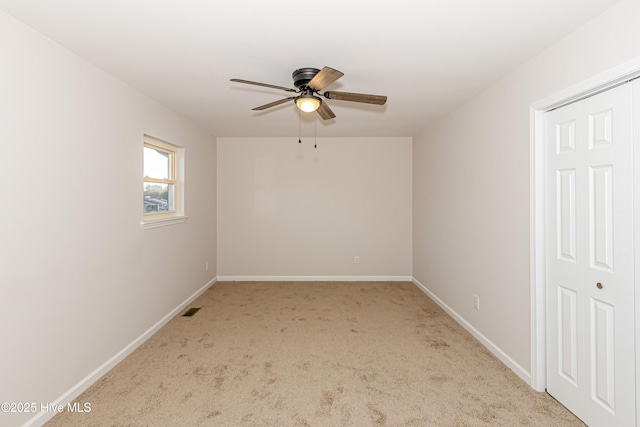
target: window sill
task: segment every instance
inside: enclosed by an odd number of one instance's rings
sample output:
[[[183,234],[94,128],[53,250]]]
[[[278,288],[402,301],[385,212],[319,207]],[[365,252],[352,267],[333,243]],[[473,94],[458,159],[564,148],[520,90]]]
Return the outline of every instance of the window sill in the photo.
[[[173,216],[163,217],[151,219],[146,219],[140,222],[141,226],[145,229],[149,229],[161,227],[168,226],[185,222],[188,218],[187,216],[182,216]]]

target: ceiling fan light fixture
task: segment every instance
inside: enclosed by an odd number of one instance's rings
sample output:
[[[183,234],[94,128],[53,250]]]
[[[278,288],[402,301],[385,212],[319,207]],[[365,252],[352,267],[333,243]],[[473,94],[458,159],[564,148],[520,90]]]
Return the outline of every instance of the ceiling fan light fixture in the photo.
[[[315,96],[309,95],[303,95],[298,97],[295,101],[297,106],[301,111],[306,112],[314,112],[320,107],[321,103],[321,99]]]
[[[295,70],[292,75],[294,85],[297,89],[275,85],[240,79],[230,79],[234,82],[266,87],[295,93],[295,95],[252,108],[252,111],[262,111],[294,100],[297,108],[304,112],[317,112],[323,120],[329,120],[337,117],[330,108],[328,102],[322,100],[321,97],[338,100],[379,105],[384,105],[387,100],[386,96],[357,93],[332,91],[321,93],[320,92],[343,76],[343,73],[330,67],[325,66],[321,70],[308,67]]]

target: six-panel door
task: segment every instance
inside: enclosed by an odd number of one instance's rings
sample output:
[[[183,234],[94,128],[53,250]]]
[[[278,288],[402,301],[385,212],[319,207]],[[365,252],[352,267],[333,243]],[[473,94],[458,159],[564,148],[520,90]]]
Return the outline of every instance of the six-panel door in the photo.
[[[632,91],[631,84],[626,84],[597,95],[546,113],[546,167],[545,178],[546,208],[547,378],[547,391],[590,426],[635,425],[635,393],[633,267],[633,242]]]

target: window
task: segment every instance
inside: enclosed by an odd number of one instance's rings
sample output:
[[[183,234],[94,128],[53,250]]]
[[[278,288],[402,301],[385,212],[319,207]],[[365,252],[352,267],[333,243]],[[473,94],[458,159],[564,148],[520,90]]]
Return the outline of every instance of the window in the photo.
[[[147,143],[144,143],[144,193],[143,208],[144,214],[171,213],[175,213],[175,191],[176,187],[175,172],[175,151]]]
[[[184,221],[182,205],[182,169],[184,149],[154,138],[145,135],[143,151],[143,224],[146,229]]]

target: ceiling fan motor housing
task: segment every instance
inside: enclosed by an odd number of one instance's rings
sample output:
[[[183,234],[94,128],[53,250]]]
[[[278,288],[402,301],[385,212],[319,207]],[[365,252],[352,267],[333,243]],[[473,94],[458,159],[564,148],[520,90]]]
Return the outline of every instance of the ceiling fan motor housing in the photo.
[[[292,73],[293,81],[296,88],[300,88],[306,86],[313,78],[317,74],[321,71],[315,68],[301,68],[296,70]]]

